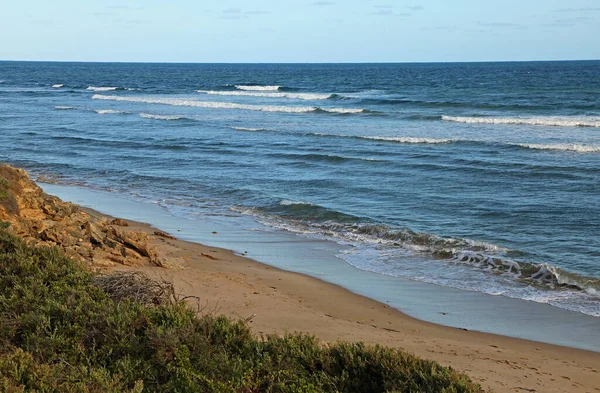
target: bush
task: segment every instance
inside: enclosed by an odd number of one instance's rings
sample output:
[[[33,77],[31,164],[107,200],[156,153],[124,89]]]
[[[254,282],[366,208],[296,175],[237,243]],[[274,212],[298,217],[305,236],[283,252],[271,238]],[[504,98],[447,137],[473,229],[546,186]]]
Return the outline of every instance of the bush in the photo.
[[[201,392],[480,392],[481,388],[464,375],[431,361],[423,360],[399,350],[359,343],[339,343],[324,347],[312,336],[293,334],[282,337],[271,335],[256,339],[244,322],[231,320],[222,316],[198,315],[182,301],[151,301],[144,304],[128,294],[116,296],[114,281],[96,278],[82,266],[54,249],[29,247],[21,240],[0,229],[0,390],[10,392],[35,391],[46,392],[70,391],[85,392],[144,391]],[[93,282],[103,283],[114,290],[108,294]]]

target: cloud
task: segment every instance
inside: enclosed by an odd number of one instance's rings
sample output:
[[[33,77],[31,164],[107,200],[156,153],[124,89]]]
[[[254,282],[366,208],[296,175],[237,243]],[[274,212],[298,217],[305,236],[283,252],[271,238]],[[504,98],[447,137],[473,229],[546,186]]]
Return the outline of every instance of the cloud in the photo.
[[[420,11],[424,9],[424,7],[419,5],[414,5],[416,6],[406,6],[405,8],[410,10],[413,11]]]
[[[382,16],[393,16],[406,17],[411,16],[411,13],[404,12],[400,13],[396,13],[392,11],[394,10],[388,9],[380,9],[372,13],[373,15]]]
[[[250,11],[246,11],[245,14],[248,15],[266,15],[270,14],[270,12],[265,10],[254,10]]]
[[[480,22],[479,24],[480,26],[491,27],[503,27],[526,28],[526,26],[518,24],[502,22]]]
[[[331,1],[321,0],[322,1],[317,1],[310,3],[310,5],[315,6],[328,6],[335,5],[335,2]]]
[[[143,8],[139,7],[134,7],[126,5],[110,5],[105,8],[117,10],[140,10]]]
[[[600,11],[600,7],[588,7],[584,8],[567,8],[554,10],[553,12],[557,12],[561,13],[568,12],[589,12]]]
[[[573,26],[579,24],[588,24],[594,21],[595,19],[594,17],[586,16],[581,16],[577,17],[557,19],[552,22],[542,24],[542,26],[553,27],[568,27]]]
[[[245,11],[240,8],[230,8],[222,10],[221,14],[220,19],[244,19],[250,16],[265,15],[270,14],[270,12],[265,10],[253,10]]]

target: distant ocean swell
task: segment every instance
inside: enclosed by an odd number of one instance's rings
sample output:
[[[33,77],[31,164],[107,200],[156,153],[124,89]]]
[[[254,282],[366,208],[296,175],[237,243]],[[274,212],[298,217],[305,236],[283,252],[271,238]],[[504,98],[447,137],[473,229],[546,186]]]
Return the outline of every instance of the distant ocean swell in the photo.
[[[541,150],[560,151],[580,153],[600,153],[600,145],[572,144],[544,144],[507,142],[503,143],[480,140],[454,139],[448,138],[434,138],[391,136],[360,136],[337,134],[311,133],[310,135],[323,137],[346,138],[350,138],[402,144],[430,144],[434,145],[449,144],[493,145],[500,147]]]
[[[262,97],[260,98],[284,98],[304,100],[326,100],[331,98],[335,95],[331,94],[305,93],[288,93],[268,92],[246,91],[241,91],[201,90],[197,90],[198,94],[199,93],[210,95],[231,96]]]
[[[365,109],[347,108],[311,107],[274,106],[270,105],[255,105],[224,102],[215,102],[170,98],[131,97],[129,96],[111,96],[96,94],[91,99],[144,103],[191,107],[197,107],[215,109],[228,109],[247,110],[269,112],[292,113],[308,113],[315,112],[345,114],[350,114],[371,113],[371,111]]]
[[[364,244],[371,244],[407,250],[416,255],[428,255],[443,262],[476,268],[494,274],[501,274],[508,278],[554,290],[570,289],[583,292],[592,296],[597,296],[600,302],[600,279],[584,276],[544,263],[529,262],[521,259],[523,253],[483,242],[479,242],[466,239],[442,237],[432,234],[413,231],[407,228],[393,228],[389,226],[370,222],[360,218],[310,203],[283,200],[278,203],[264,208],[235,207],[231,209],[242,214],[254,216],[264,224],[300,234],[316,236],[357,245]]]
[[[600,117],[559,117],[555,116],[541,117],[474,117],[449,116],[442,116],[442,120],[446,121],[473,124],[494,124],[517,125],[551,126],[558,127],[600,127]]]

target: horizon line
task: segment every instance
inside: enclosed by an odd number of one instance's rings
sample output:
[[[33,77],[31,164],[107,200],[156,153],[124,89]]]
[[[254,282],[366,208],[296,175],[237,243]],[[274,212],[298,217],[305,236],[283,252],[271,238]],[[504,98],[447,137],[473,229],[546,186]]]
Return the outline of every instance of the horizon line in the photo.
[[[555,62],[567,62],[600,61],[600,58],[596,59],[554,59],[550,60],[546,59],[530,60],[476,60],[454,61],[366,61],[362,62],[358,61],[326,62],[222,62],[216,61],[212,62],[174,61],[99,61],[73,60],[13,60],[15,59],[4,60],[0,59],[0,62],[16,62],[45,63],[87,63],[110,64],[204,64],[249,65],[323,65],[346,64],[441,64],[458,64],[481,63],[512,63]]]

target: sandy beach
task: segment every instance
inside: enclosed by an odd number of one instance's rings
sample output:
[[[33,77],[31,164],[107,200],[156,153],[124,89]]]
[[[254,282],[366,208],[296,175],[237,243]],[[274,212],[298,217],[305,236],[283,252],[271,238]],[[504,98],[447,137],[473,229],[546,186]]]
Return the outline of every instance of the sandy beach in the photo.
[[[10,184],[11,193],[0,213],[0,219],[10,222],[14,233],[39,244],[56,246],[99,273],[109,273],[117,270],[142,271],[153,277],[173,282],[177,295],[201,313],[211,313],[246,320],[256,335],[299,332],[314,335],[324,343],[339,341],[357,341],[399,348],[466,373],[486,389],[497,392],[600,392],[600,353],[436,324],[413,318],[388,305],[354,293],[340,286],[306,275],[281,269],[250,259],[246,252],[238,253],[225,249],[177,239],[181,232],[173,227],[174,223],[185,227],[185,222],[172,216],[169,224],[153,226],[135,221],[107,215],[90,208],[103,205],[85,203],[86,208],[67,202],[47,194],[28,177],[25,171],[0,165],[6,184]],[[82,204],[83,189],[73,189],[75,193],[63,197]],[[127,208],[132,215],[151,206],[132,202]],[[281,251],[280,258],[293,259],[285,245],[276,242],[273,246]],[[578,321],[593,331],[597,321],[592,318]],[[216,240],[229,234],[212,230],[210,235]],[[113,206],[122,200],[113,197],[103,197]],[[532,324],[532,320],[522,320],[522,324]],[[186,225],[199,225],[196,220]],[[563,334],[574,334],[572,329]],[[119,216],[128,216],[124,210]],[[308,243],[298,243],[302,247]]]
[[[235,318],[248,319],[253,331],[259,334],[294,332],[303,332],[315,335],[325,342],[340,340],[358,341],[402,348],[419,356],[431,359],[465,372],[484,387],[496,392],[589,392],[600,391],[600,353],[442,326],[415,319],[385,305],[350,292],[340,287],[300,274],[285,271],[265,265],[227,250],[153,235],[156,229],[146,224],[129,221],[131,229],[148,233],[160,254],[180,265],[183,269],[167,269],[147,266],[135,268],[119,266],[114,269],[139,269],[153,276],[172,280],[180,296],[187,297],[192,305],[206,312],[221,313]],[[102,215],[92,210],[85,209],[91,215]]]

